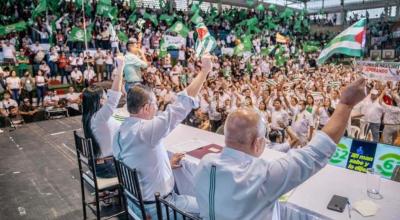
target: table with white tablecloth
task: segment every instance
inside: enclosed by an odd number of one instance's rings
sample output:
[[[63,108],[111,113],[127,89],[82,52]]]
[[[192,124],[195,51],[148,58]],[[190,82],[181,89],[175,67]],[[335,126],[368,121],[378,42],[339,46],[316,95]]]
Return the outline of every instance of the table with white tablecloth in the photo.
[[[366,192],[366,174],[337,167],[328,164],[325,168],[296,188],[290,193],[287,202],[280,202],[281,219],[350,219],[348,213],[348,206],[343,213],[332,211],[327,209],[327,205],[334,194],[349,198],[351,203],[365,199],[369,199]],[[224,147],[224,136],[183,125],[179,125],[170,135],[165,138],[164,145],[170,153],[187,152],[209,144],[217,144]],[[367,219],[392,220],[396,220],[400,219],[400,183],[385,179],[381,180],[381,193],[384,199],[378,200],[373,200],[379,207],[377,214]],[[180,169],[175,169],[174,174],[178,190],[182,194],[194,195],[193,186],[193,176],[198,164],[200,160],[187,154],[182,162],[183,167]],[[273,160],[285,156],[285,154],[269,149],[265,149],[265,151],[261,157],[267,160]],[[356,212],[352,210],[351,215],[352,219],[366,219]]]

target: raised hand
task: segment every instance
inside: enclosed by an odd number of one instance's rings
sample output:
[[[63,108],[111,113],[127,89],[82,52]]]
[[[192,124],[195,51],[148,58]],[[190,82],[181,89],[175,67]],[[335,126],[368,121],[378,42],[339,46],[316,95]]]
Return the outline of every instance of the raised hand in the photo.
[[[366,96],[366,81],[364,78],[360,78],[349,85],[344,89],[341,95],[340,99],[340,103],[351,106],[352,107],[354,106],[363,100]]]
[[[213,65],[212,56],[208,55],[206,55],[201,58],[201,68],[202,72],[207,74],[212,71]]]
[[[174,153],[170,159],[171,168],[174,169],[182,167],[182,164],[181,166],[180,162],[183,158],[186,155],[182,153],[175,153],[175,155]]]

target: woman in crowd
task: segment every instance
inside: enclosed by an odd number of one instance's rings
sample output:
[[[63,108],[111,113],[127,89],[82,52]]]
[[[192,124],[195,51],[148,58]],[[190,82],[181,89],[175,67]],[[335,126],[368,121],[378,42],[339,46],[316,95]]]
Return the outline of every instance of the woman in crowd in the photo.
[[[40,70],[39,70],[35,78],[36,91],[37,101],[37,106],[43,106],[44,104],[45,89],[46,85],[47,79],[43,74],[44,73]]]
[[[83,91],[82,100],[82,120],[84,133],[86,138],[92,139],[93,149],[96,159],[96,175],[102,178],[111,178],[116,176],[114,164],[112,158],[112,146],[114,133],[118,128],[120,124],[119,122],[112,118],[113,113],[115,112],[121,96],[122,80],[122,74],[124,66],[124,59],[121,55],[116,58],[117,66],[117,73],[114,78],[111,90],[108,90],[107,94],[107,98],[105,98],[104,90],[101,88],[96,86],[87,88]]]
[[[22,96],[29,99],[30,104],[32,104],[33,95],[35,84],[35,80],[30,73],[30,72],[26,71],[23,78],[21,78],[22,92]]]
[[[7,85],[8,90],[11,95],[12,99],[16,101],[19,105],[19,97],[21,93],[21,80],[17,75],[15,70],[11,71],[11,76],[6,79]]]

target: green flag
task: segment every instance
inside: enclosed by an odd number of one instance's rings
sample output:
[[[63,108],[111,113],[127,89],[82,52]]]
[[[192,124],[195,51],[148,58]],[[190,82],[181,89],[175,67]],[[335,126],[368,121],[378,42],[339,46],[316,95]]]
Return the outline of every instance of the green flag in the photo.
[[[167,7],[166,2],[163,0],[159,0],[159,5],[161,10],[162,9],[164,11],[166,11],[170,9],[168,8]]]
[[[128,37],[124,32],[120,31],[119,31],[117,35],[119,40],[124,43],[127,43],[129,39]]]
[[[77,9],[77,10],[81,11],[82,9],[82,4],[84,4],[85,15],[90,17],[92,10],[91,4],[87,1],[89,0],[76,0],[75,2],[75,6]]]
[[[287,20],[292,16],[293,16],[294,11],[293,10],[289,8],[285,8],[285,10],[280,14],[280,18],[286,20]]]
[[[169,25],[171,25],[175,18],[173,17],[175,16],[170,16],[167,14],[162,14],[159,19],[159,20],[164,21]]]
[[[256,10],[261,12],[265,10],[264,4],[260,3],[256,8]]]
[[[169,29],[169,31],[176,33],[181,36],[185,38],[187,37],[189,30],[182,22],[178,21]]]
[[[16,23],[4,26],[0,26],[0,36],[6,35],[13,32],[19,32],[25,30],[27,27],[27,25],[25,21],[21,21]]]
[[[111,6],[111,0],[99,0],[98,3],[99,4],[101,4]]]
[[[239,56],[243,54],[245,52],[251,52],[252,48],[252,45],[251,36],[247,35],[248,36],[243,37],[240,44],[237,45],[234,49],[234,54]]]
[[[266,23],[266,28],[269,30],[276,30],[277,26],[274,22],[271,16],[269,16],[264,20]]]
[[[85,42],[85,33],[83,29],[77,27],[73,27],[70,34],[70,41],[75,42]],[[91,39],[91,35],[87,30],[86,32],[86,41],[90,40]]]
[[[254,5],[255,1],[253,0],[246,0],[246,2],[247,6],[252,7]]]
[[[168,47],[167,43],[165,41],[163,37],[160,41],[160,47],[159,56],[158,54],[159,58],[161,58],[165,57],[168,53],[167,49]]]
[[[133,24],[136,22],[137,18],[136,14],[135,13],[134,11],[129,17],[128,20],[130,22]]]
[[[193,3],[192,4],[190,11],[191,9],[191,13],[196,13],[200,11],[200,4],[202,3],[197,4]]]
[[[35,18],[43,12],[45,12],[47,9],[47,1],[45,0],[40,0],[38,5],[36,7],[32,12],[32,18]]]
[[[314,45],[309,42],[305,42],[303,45],[303,51],[306,53],[310,53],[317,52],[320,48],[318,46]]]
[[[191,22],[197,25],[198,24],[203,22],[203,18],[199,15],[199,12],[195,13],[191,19]]]
[[[135,11],[137,6],[136,5],[136,0],[130,0],[129,4],[130,2],[130,9],[133,11]]]
[[[156,27],[158,24],[157,16],[155,15],[150,14],[146,12],[143,14],[143,18],[146,20],[150,20]]]
[[[277,9],[275,4],[270,4],[268,8],[270,11],[275,12],[276,10]]]

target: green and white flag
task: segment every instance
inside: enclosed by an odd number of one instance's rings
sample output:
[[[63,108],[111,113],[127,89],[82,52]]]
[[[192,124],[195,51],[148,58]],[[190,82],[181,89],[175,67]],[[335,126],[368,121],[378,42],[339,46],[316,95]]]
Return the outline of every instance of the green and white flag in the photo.
[[[203,20],[203,19],[200,15],[198,11],[193,15],[192,19],[191,17],[191,22],[197,25],[198,24],[204,21]]]
[[[213,36],[211,36],[207,28],[204,23],[199,23],[196,27],[196,31],[198,35],[198,38],[196,42],[195,49],[195,53],[196,57],[200,57],[205,54],[209,53],[215,49],[216,45],[216,41]]]
[[[83,29],[77,27],[73,27],[70,34],[70,41],[75,42],[85,42],[85,33]],[[91,35],[87,30],[86,32],[86,41],[90,40],[91,39]]]
[[[327,60],[334,54],[344,54],[350,56],[357,57],[361,57],[363,53],[363,49],[365,45],[365,36],[366,30],[365,28],[366,20],[367,19],[363,18],[342,32],[329,42],[321,52],[318,58],[317,63],[322,64]]]
[[[176,33],[181,36],[185,38],[188,36],[189,29],[182,23],[183,22],[178,21],[169,29],[169,31]]]

